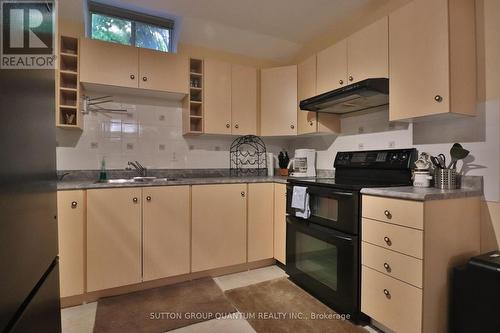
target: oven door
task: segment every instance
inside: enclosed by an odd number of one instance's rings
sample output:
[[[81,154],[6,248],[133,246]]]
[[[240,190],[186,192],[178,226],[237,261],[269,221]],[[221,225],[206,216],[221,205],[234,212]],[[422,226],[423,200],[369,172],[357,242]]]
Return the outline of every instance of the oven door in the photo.
[[[355,191],[340,190],[322,186],[307,186],[307,192],[309,195],[309,203],[311,212],[311,216],[307,220],[330,228],[334,228],[341,231],[352,234],[358,234],[359,230],[359,193]],[[295,209],[291,207],[293,191],[293,185],[288,185],[287,190],[287,213],[295,217]],[[305,186],[300,183],[299,186]]]
[[[320,300],[341,314],[350,314],[354,319],[359,312],[359,246],[357,236],[350,235],[293,217],[287,216],[286,270],[291,280]]]

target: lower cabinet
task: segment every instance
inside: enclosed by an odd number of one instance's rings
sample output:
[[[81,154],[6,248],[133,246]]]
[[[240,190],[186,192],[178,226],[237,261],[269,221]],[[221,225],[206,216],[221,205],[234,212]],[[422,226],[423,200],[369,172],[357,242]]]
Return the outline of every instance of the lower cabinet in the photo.
[[[85,205],[85,191],[80,190],[74,191],[60,191],[57,193],[58,213],[58,233],[59,251],[60,297],[66,297],[83,294],[84,290],[84,239],[85,217],[86,206]]]
[[[246,262],[247,239],[246,226],[247,202],[247,184],[228,184],[224,185],[201,185],[192,187],[192,264],[191,268],[193,272],[201,271],[238,264],[242,264]]]
[[[87,291],[89,292],[132,284],[141,282],[141,198],[142,190],[138,188],[122,188],[118,189],[87,190]]]
[[[274,257],[273,218],[274,185],[271,183],[257,183],[248,185],[248,260],[249,262],[272,258]]]
[[[274,258],[283,264],[286,264],[286,184],[274,184]]]
[[[151,187],[143,188],[143,194],[142,198],[143,206],[143,280],[146,281],[189,273],[190,269],[190,191],[189,186],[168,186],[164,187]]]

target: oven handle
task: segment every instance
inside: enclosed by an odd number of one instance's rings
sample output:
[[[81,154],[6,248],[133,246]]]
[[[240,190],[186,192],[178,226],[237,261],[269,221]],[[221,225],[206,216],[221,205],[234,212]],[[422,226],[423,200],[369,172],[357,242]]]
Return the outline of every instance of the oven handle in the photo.
[[[289,215],[287,217],[287,223],[292,224],[290,225],[295,225],[300,228],[311,228],[321,232],[323,234],[338,239],[348,242],[352,242],[353,238],[349,236],[342,232],[324,227],[310,222],[306,220],[300,220],[293,216]]]

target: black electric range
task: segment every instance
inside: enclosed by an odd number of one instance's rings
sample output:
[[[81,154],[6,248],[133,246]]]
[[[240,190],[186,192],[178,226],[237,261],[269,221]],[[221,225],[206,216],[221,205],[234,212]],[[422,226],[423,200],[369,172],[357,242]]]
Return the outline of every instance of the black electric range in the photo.
[[[289,178],[287,188],[287,225],[286,270],[293,281],[339,313],[345,314],[356,323],[363,317],[360,310],[361,232],[361,200],[360,189],[370,187],[411,186],[411,169],[417,154],[415,149],[388,150],[341,152],[337,153],[334,164],[335,170],[335,178]],[[309,198],[310,215],[306,218],[296,216],[297,211],[291,206],[294,186],[305,187]]]

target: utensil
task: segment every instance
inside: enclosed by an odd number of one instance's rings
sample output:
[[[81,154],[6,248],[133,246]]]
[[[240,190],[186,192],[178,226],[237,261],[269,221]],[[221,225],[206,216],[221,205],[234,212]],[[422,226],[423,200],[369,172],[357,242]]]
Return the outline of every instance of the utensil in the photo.
[[[470,152],[462,147],[459,143],[455,143],[450,150],[450,154],[452,158],[452,159],[448,167],[450,169],[456,169],[456,165],[458,161],[463,159],[467,157],[468,156]]]
[[[442,169],[445,169],[446,167],[446,156],[443,154],[438,154],[437,156]]]
[[[437,157],[433,156],[430,157],[431,161],[435,167],[436,168],[440,169],[442,168],[440,163]]]

